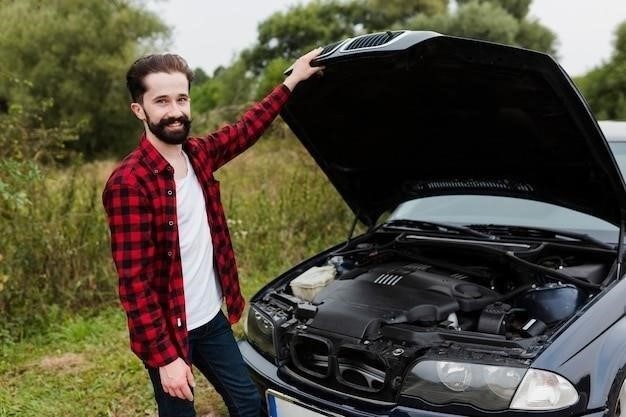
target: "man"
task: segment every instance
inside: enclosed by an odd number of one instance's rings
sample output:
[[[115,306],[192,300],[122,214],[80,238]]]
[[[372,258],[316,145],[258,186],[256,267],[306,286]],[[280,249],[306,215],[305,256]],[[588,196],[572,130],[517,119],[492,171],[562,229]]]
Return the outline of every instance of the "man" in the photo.
[[[208,379],[222,396],[232,416],[257,416],[260,408],[260,397],[248,374],[229,326],[238,321],[245,306],[240,291],[233,251],[220,198],[219,184],[213,177],[213,172],[253,144],[276,117],[297,84],[321,70],[309,64],[320,52],[319,48],[297,59],[289,76],[266,97],[246,112],[240,121],[202,138],[188,138],[191,120],[189,92],[192,73],[186,62],[179,56],[171,54],[150,55],[137,60],[127,72],[127,85],[132,98],[131,111],[144,124],[145,131],[137,148],[123,160],[110,176],[103,193],[103,203],[109,220],[112,253],[119,278],[119,295],[127,316],[132,349],[145,364],[153,385],[160,416],[195,416],[193,401],[194,376],[191,368],[192,364]],[[226,303],[228,321],[221,311],[222,299]]]

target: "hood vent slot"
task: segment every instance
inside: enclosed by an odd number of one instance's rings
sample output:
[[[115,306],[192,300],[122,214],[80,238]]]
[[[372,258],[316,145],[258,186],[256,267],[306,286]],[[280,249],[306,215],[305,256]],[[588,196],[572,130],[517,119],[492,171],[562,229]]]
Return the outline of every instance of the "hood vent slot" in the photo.
[[[324,56],[334,51],[338,46],[344,42],[343,40],[341,41],[335,42],[325,46],[317,58]]]
[[[362,36],[355,39],[344,49],[347,50],[352,50],[368,48],[384,45],[390,42],[398,36],[405,32],[403,31],[388,31],[386,32],[378,33]]]

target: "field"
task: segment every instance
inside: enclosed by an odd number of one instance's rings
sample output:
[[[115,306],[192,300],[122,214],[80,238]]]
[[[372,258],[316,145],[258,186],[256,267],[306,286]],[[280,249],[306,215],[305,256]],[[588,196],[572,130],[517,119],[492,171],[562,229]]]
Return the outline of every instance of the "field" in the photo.
[[[105,416],[109,417],[156,416],[151,386],[141,362],[130,352],[124,315],[117,302],[114,272],[108,248],[108,233],[100,200],[100,192],[114,161],[104,161],[59,172],[38,174],[25,193],[21,206],[10,212],[11,222],[2,222],[4,240],[0,244],[0,314],[6,319],[0,326],[0,417],[17,416]],[[246,298],[279,272],[321,249],[346,238],[353,216],[313,161],[295,140],[266,138],[217,173],[238,261],[243,289]],[[219,397],[203,380],[196,389],[196,406],[199,416],[227,416]],[[18,172],[14,179],[18,185],[26,173]],[[242,336],[241,323],[234,328],[238,337]]]

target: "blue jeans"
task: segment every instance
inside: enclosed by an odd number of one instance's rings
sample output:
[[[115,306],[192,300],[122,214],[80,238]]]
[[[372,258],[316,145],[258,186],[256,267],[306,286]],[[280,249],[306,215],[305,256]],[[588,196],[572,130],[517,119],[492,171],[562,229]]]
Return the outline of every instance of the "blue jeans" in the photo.
[[[192,363],[208,380],[222,397],[229,411],[230,416],[245,417],[259,417],[261,406],[261,399],[258,391],[251,380],[232,333],[231,327],[221,310],[214,319],[206,324],[189,332],[188,339]],[[161,383],[158,368],[147,368],[152,382],[159,411],[159,417],[195,417],[196,413],[193,402],[174,397],[164,392]]]

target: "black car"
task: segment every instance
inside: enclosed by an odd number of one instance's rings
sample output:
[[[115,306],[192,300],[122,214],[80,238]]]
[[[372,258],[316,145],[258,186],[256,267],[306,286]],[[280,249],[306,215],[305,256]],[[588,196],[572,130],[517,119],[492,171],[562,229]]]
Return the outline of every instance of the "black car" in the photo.
[[[623,243],[626,215],[626,188],[616,160],[625,160],[624,143],[614,143],[615,156],[586,103],[562,68],[548,55],[534,51],[429,32],[394,31],[351,38],[325,47],[316,63],[325,66],[324,75],[304,82],[295,91],[281,115],[368,231],[312,257],[270,282],[251,299],[246,338],[239,345],[255,382],[265,397],[270,416],[363,416],[523,415],[582,416],[620,415],[626,396],[626,287]],[[624,124],[606,123],[606,131],[624,141]]]

